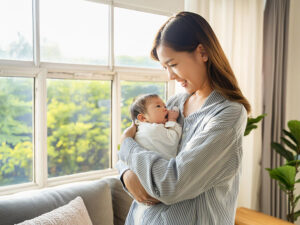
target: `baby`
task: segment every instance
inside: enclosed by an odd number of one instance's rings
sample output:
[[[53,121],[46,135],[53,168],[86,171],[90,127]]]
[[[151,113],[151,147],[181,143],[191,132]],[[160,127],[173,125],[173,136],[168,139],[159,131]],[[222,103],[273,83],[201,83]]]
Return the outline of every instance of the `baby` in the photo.
[[[162,155],[166,159],[175,158],[177,154],[177,150],[182,131],[181,127],[176,121],[179,115],[177,107],[172,110],[167,110],[164,102],[158,95],[154,94],[148,94],[138,97],[132,104],[130,110],[132,119],[138,127],[135,137],[136,142],[144,148],[148,150],[157,152]]]
[[[148,150],[157,152],[164,158],[168,160],[172,158],[175,158],[177,154],[177,150],[182,131],[181,127],[176,121],[179,115],[178,109],[168,110],[167,109],[164,102],[158,95],[154,94],[150,94],[146,95],[143,95],[137,98],[132,104],[130,110],[132,119],[138,127],[135,137],[136,142],[144,148]],[[138,204],[134,213],[134,225],[142,224],[142,216],[145,211],[149,206],[137,202],[133,202],[133,204]]]

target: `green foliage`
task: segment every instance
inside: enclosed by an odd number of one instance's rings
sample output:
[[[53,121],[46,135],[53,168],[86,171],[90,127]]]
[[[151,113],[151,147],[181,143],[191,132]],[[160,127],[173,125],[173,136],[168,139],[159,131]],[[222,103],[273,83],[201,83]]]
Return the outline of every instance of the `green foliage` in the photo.
[[[54,80],[50,78],[47,82],[47,136],[48,171],[49,177],[53,177],[70,174],[94,170],[104,169],[110,167],[111,131],[111,81]],[[32,119],[33,113],[33,78],[0,78],[0,186],[33,181],[33,175],[33,141],[32,137],[33,131],[33,123]],[[129,114],[129,107],[132,101],[133,97],[146,93],[156,93],[163,97],[165,92],[165,84],[153,82],[122,82],[122,119],[124,128],[128,126],[131,122]]]
[[[300,121],[294,120],[292,120],[288,122],[288,126],[290,130],[290,132],[291,132],[289,136],[290,136],[292,140],[296,142],[296,143],[299,148],[300,138]]]
[[[110,147],[111,102],[111,84],[107,81],[81,81],[59,80],[50,80],[48,83],[48,110],[47,114],[48,140],[48,165],[50,177],[71,174],[93,170],[105,169],[109,167],[110,157]]]
[[[291,120],[288,123],[289,132],[288,130],[283,129],[283,133],[285,136],[281,137],[282,144],[275,142],[271,143],[272,149],[286,159],[286,164],[282,166],[274,169],[266,168],[271,178],[277,181],[279,186],[281,190],[287,194],[288,198],[288,211],[287,215],[288,221],[293,222],[297,220],[300,215],[300,211],[295,212],[296,206],[300,198],[300,195],[296,197],[294,193],[296,184],[300,183],[300,179],[296,180],[296,177],[300,163],[299,157],[300,155],[300,121],[295,120]]]
[[[271,143],[271,147],[279,154],[283,157],[289,162],[289,161],[293,161],[294,159],[294,155],[289,151],[285,149],[285,147],[278,143]]]
[[[271,178],[276,180],[280,183],[279,184],[281,187],[285,192],[290,191],[294,189],[295,181],[296,171],[295,167],[287,165],[286,165],[273,169],[267,168],[266,170],[268,171]]]
[[[292,214],[289,214],[288,217],[292,217],[293,219],[293,221],[297,221],[297,220],[300,215],[300,210],[297,211]]]
[[[284,129],[282,131],[285,136],[281,137],[282,144],[275,142],[271,143],[271,148],[286,160],[286,164],[277,168],[266,168],[271,178],[277,181],[280,188],[283,192],[287,194],[288,198],[288,210],[287,217],[288,221],[293,222],[297,220],[300,215],[300,210],[295,212],[295,208],[300,198],[300,195],[295,196],[294,192],[296,183],[300,183],[300,179],[296,180],[296,176],[298,172],[298,168],[300,164],[299,155],[300,157],[300,121],[294,120],[290,120],[288,124],[289,131]],[[255,118],[248,118],[244,136],[248,135],[252,130],[257,128],[256,124],[266,116],[266,113]]]
[[[244,137],[245,136],[249,135],[252,130],[257,128],[257,127],[256,123],[260,122],[267,114],[263,114],[255,118],[249,117],[248,116],[246,128],[244,133]]]
[[[5,185],[13,183],[18,183],[27,182],[32,180],[32,132],[33,128],[32,119],[32,114],[33,110],[32,107],[33,79],[17,78],[0,78],[0,185]]]

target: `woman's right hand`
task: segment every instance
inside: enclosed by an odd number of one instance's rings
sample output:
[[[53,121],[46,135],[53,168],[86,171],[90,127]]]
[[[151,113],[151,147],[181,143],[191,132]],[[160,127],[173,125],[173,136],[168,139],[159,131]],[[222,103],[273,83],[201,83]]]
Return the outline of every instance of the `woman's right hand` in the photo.
[[[138,177],[137,176],[133,171],[129,170],[127,170],[123,175],[123,180],[125,185],[127,189],[133,196],[138,202],[143,203],[147,205],[154,205],[160,202],[160,201],[150,196],[143,187],[140,182]]]
[[[126,128],[121,137],[121,145],[125,139],[125,138],[129,137],[134,138],[135,135],[137,130],[137,127],[133,121],[131,125],[131,126],[127,128]]]

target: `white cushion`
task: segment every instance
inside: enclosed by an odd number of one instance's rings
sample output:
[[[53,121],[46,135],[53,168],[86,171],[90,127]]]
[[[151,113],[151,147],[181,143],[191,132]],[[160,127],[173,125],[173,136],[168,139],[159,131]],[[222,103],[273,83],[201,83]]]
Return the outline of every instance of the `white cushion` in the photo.
[[[83,201],[81,197],[76,197],[75,199],[71,201],[66,205],[60,207],[42,215],[37,217],[30,220],[27,220],[21,223],[17,224],[18,225],[92,225],[92,223],[87,210]]]

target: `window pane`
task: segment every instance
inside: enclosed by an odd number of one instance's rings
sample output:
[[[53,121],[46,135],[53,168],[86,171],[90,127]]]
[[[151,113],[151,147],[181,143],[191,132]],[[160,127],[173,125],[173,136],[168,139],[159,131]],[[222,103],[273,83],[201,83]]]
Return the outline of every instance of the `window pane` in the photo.
[[[21,60],[33,60],[33,49],[32,45],[33,41],[32,30],[32,0],[0,0],[0,25],[1,29],[0,42],[0,59]]]
[[[106,65],[108,62],[108,6],[106,5],[84,0],[40,0],[40,7],[41,53],[41,61],[68,63],[89,64],[95,64]]]
[[[109,168],[110,164],[111,134],[111,81],[105,81],[67,80],[47,79],[47,103],[48,107],[47,116],[47,128],[48,136],[47,141],[48,145],[48,171],[49,177],[53,177],[72,174],[89,171]]]
[[[121,110],[121,126],[122,132],[128,127],[130,126],[132,119],[131,121],[130,110],[130,106],[133,101],[134,98],[140,95],[145,94],[158,94],[165,102],[166,100],[166,83],[164,82],[139,82],[125,81],[121,81],[121,93],[122,97]]]
[[[33,180],[33,142],[32,138],[33,134],[33,78],[26,78],[0,77],[0,186],[30,182]]]
[[[119,8],[115,8],[115,23],[114,27],[115,49],[115,55],[116,57],[115,62],[117,66],[127,66],[142,67],[161,68],[158,62],[155,61],[150,58],[150,52],[154,38],[157,32],[160,27],[167,19],[167,17],[148,13],[141,12],[125,9]]]

